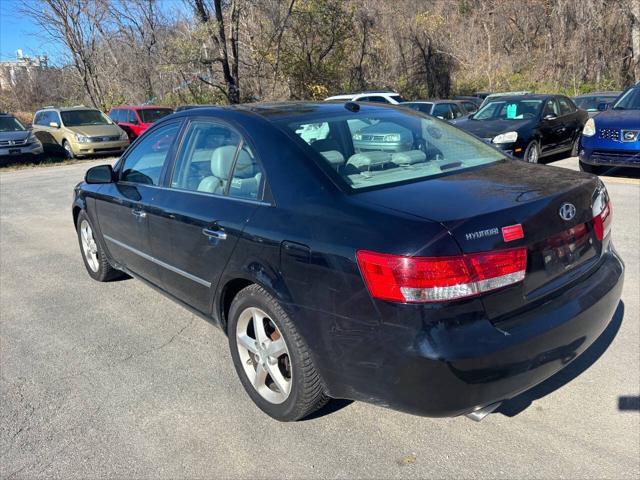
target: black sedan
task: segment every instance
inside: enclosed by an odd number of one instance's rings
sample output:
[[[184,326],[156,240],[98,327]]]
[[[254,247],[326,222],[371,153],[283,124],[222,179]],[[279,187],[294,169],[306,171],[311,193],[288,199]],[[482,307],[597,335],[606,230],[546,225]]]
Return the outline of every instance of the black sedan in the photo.
[[[296,420],[311,414],[331,397],[360,400],[421,415],[448,416],[467,414],[478,420],[506,400],[553,375],[588,348],[607,326],[620,299],[624,268],[610,241],[611,207],[606,188],[595,175],[524,164],[516,170],[511,159],[498,150],[440,120],[395,106],[351,103],[302,103],[193,109],[168,116],[149,128],[114,166],[93,166],[75,189],[72,212],[83,260],[90,277],[103,282],[128,274],[140,279],[227,332],[233,364],[247,393],[264,412],[279,420]],[[389,123],[409,132],[413,141],[400,149],[356,150],[353,136],[365,126]]]
[[[577,156],[581,132],[589,117],[587,113],[579,108],[567,97],[559,95],[526,95],[500,97],[489,101],[477,112],[467,119],[457,122],[457,126],[479,137],[512,155],[531,163],[537,163],[543,157],[566,152],[573,156]]]

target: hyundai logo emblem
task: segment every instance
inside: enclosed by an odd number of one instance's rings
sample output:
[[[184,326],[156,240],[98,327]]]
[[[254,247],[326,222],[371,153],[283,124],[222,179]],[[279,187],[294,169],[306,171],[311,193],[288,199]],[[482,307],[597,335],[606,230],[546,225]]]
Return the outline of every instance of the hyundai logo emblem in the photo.
[[[572,220],[575,216],[576,212],[576,208],[573,204],[569,203],[563,203],[560,208],[559,210],[559,214],[562,219],[566,221],[568,221]]]

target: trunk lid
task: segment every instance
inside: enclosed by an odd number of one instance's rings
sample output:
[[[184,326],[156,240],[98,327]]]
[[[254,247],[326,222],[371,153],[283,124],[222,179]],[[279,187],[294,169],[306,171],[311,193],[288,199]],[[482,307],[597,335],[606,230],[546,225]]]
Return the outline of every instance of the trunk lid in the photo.
[[[597,177],[554,167],[536,166],[521,162],[505,161],[477,169],[405,185],[365,192],[358,195],[358,199],[441,223],[455,239],[463,253],[473,253],[519,247],[527,247],[527,269],[524,282],[484,295],[483,300],[489,317],[493,319],[518,309],[551,293],[567,283],[585,274],[597,261],[603,250],[602,242],[598,241],[593,230],[593,202],[601,184]],[[502,227],[522,225],[523,238],[506,242],[503,237]],[[573,218],[565,219],[559,214],[563,204],[571,204],[576,208]]]

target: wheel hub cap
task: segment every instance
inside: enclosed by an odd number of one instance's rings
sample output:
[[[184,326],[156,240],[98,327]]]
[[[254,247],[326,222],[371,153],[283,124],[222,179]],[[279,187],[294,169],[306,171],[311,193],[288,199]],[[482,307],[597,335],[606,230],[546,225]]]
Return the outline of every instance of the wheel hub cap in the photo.
[[[263,310],[256,308],[247,308],[239,316],[236,331],[236,340],[240,359],[246,376],[255,389],[263,398],[271,403],[278,404],[283,403],[288,397],[291,391],[292,379],[288,347],[279,329]]]

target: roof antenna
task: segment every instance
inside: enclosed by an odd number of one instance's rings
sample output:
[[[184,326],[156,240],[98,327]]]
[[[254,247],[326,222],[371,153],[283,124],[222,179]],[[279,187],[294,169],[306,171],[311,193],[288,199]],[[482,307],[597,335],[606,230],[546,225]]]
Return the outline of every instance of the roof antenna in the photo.
[[[360,109],[360,105],[358,103],[351,101],[349,101],[345,103],[344,107],[348,110],[355,113],[356,111],[357,113]]]

